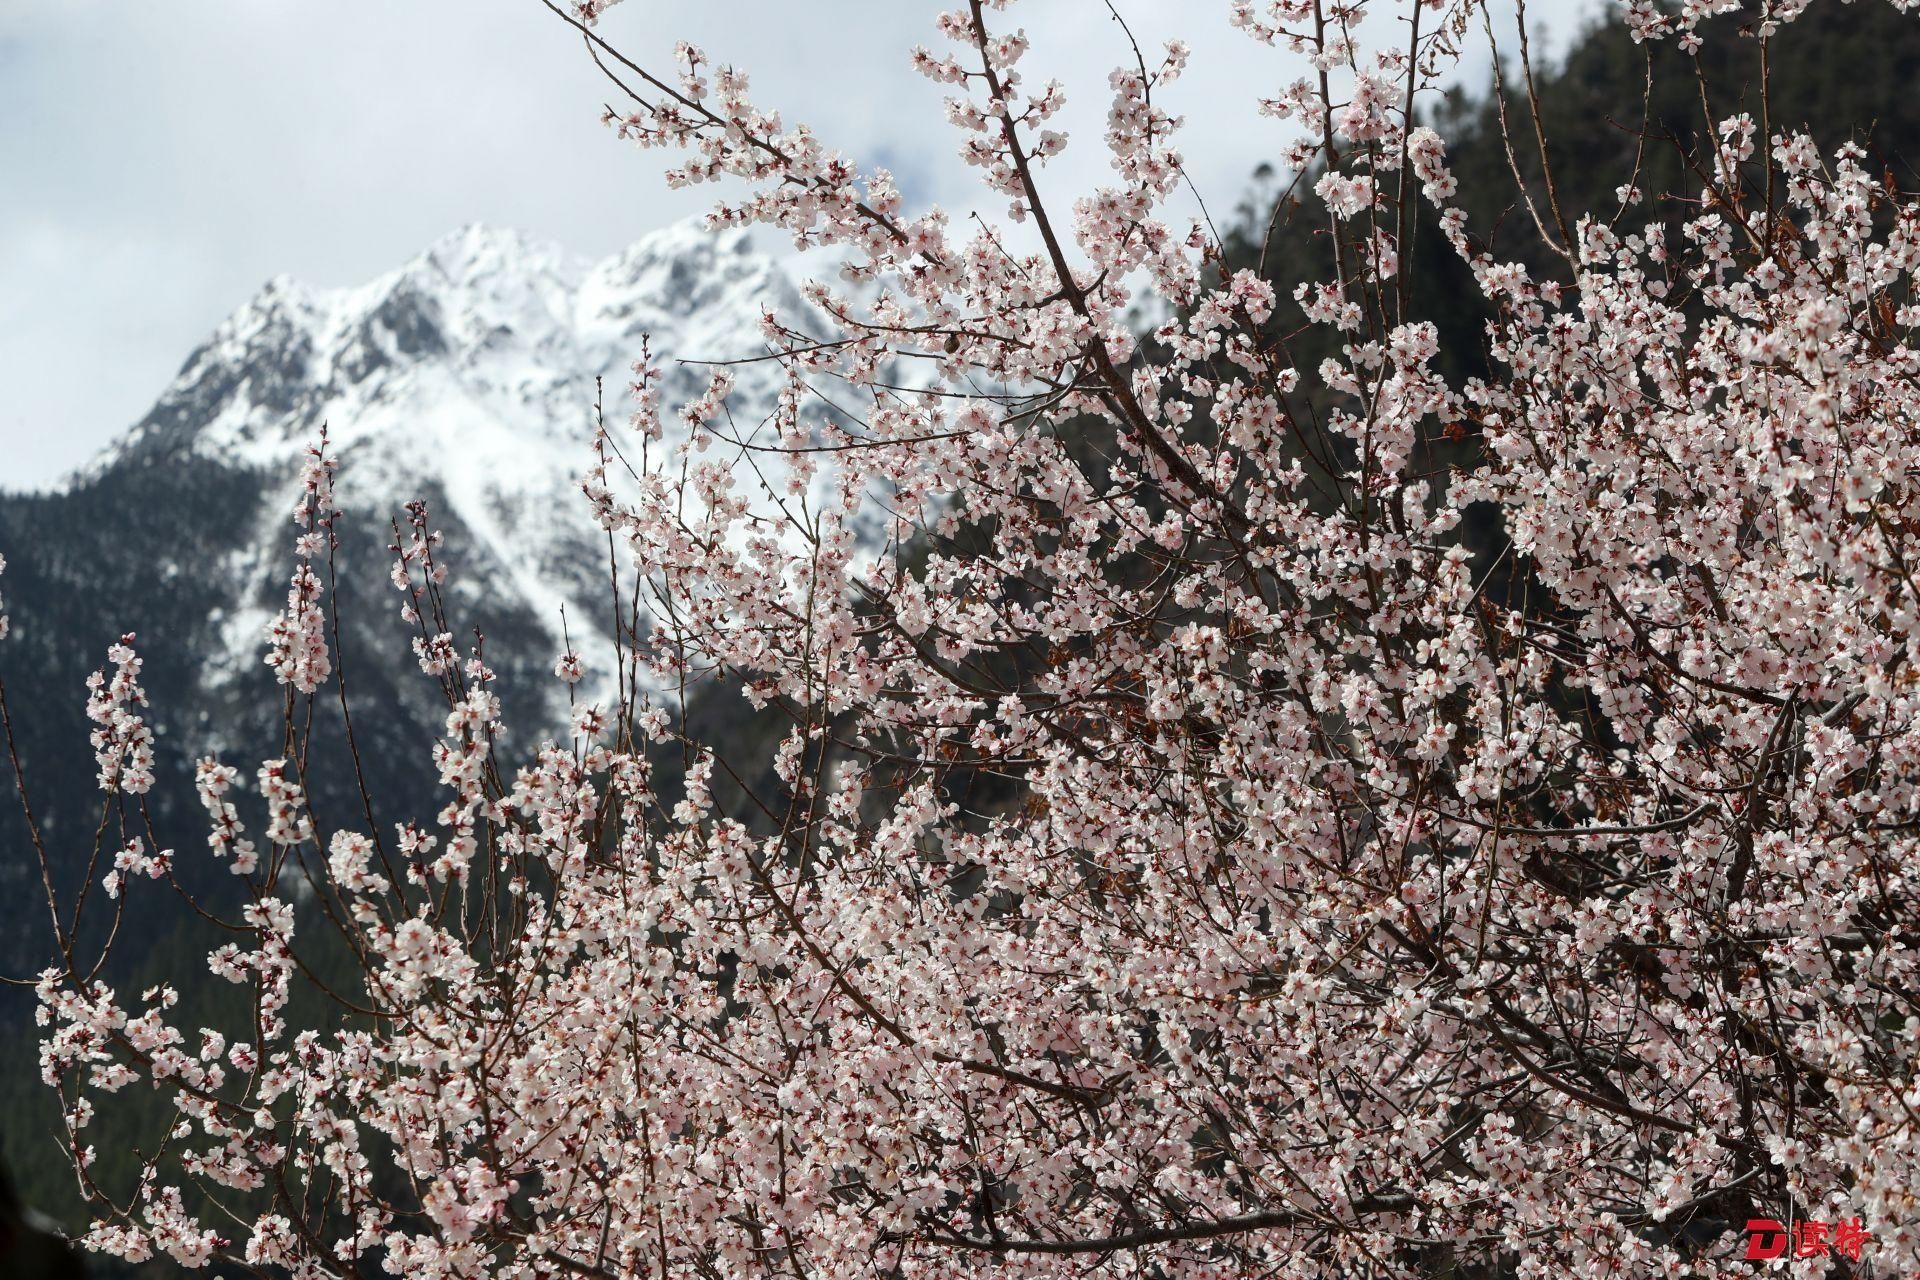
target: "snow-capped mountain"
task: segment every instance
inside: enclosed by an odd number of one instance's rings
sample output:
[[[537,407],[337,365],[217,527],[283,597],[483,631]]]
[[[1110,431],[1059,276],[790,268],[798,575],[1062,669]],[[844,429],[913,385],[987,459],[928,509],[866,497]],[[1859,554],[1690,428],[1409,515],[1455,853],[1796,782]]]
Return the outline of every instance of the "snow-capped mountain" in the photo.
[[[589,433],[596,376],[617,379],[617,395],[644,336],[679,360],[717,360],[759,352],[762,309],[804,310],[797,290],[774,260],[753,250],[746,232],[709,233],[684,223],[651,235],[605,261],[589,262],[510,230],[473,225],[446,237],[403,266],[355,289],[317,290],[285,276],[270,281],[195,352],[146,418],[86,470],[90,473],[164,449],[265,467],[296,458],[324,419],[342,455],[356,455],[364,484],[388,486],[440,468],[421,464],[440,445],[445,461],[482,473],[485,465],[547,467],[573,448],[576,462]],[[684,370],[688,387],[702,375]]]
[[[510,419],[521,457],[586,435],[568,421],[590,415],[595,375],[625,375],[644,335],[682,360],[724,359],[761,350],[759,323],[763,308],[804,309],[797,290],[774,258],[755,252],[745,231],[714,233],[687,222],[653,233],[611,258],[593,263],[514,231],[474,224],[441,239],[405,265],[357,288],[318,290],[285,276],[275,278],[223,323],[188,360],[147,417],[87,470],[94,471],[154,448],[192,447],[209,456],[271,465],[299,452],[318,412],[336,415],[335,438],[344,450],[389,436],[406,408],[451,397],[476,412]]]
[[[432,497],[465,591],[523,606],[557,633],[562,605],[574,621],[575,641],[593,649],[606,588],[606,545],[579,494],[600,393],[610,422],[623,421],[630,367],[645,337],[668,359],[664,396],[669,404],[697,392],[707,373],[680,360],[727,360],[764,351],[758,324],[766,307],[793,316],[806,304],[776,261],[754,250],[744,232],[713,235],[686,223],[653,234],[605,261],[589,262],[507,230],[473,225],[446,237],[400,268],[355,289],[317,290],[284,276],[271,281],[192,355],[150,413],[83,474],[193,459],[256,471],[287,499],[264,503],[266,520],[232,547],[225,569],[244,590],[222,619],[223,659],[250,658],[274,601],[267,585],[285,569],[294,469],[324,422],[341,462],[339,489],[343,506],[382,525],[413,496]],[[771,403],[774,365],[741,366],[735,396],[745,406]]]
[[[760,354],[763,310],[805,316],[805,301],[777,260],[755,250],[747,237],[678,225],[599,263],[508,231],[469,226],[363,287],[329,290],[277,278],[231,315],[189,359],[143,420],[56,492],[0,496],[1,587],[13,624],[0,664],[43,826],[53,838],[89,840],[99,811],[85,717],[85,678],[121,633],[138,632],[161,776],[150,798],[163,836],[191,849],[205,838],[190,779],[193,759],[212,753],[250,770],[286,749],[262,631],[286,597],[300,461],[325,423],[340,464],[339,663],[349,682],[363,764],[384,775],[406,816],[429,821],[441,802],[426,750],[446,711],[415,665],[387,573],[392,519],[409,499],[425,497],[444,540],[458,643],[481,630],[521,745],[559,727],[566,691],[552,676],[564,607],[572,642],[603,681],[610,673],[608,545],[579,490],[595,425],[596,379],[603,379],[606,419],[617,431],[627,418],[631,366],[646,336],[664,372],[660,400],[670,407],[703,390],[710,371],[689,362]],[[0,804],[0,885],[37,875],[15,805]],[[735,421],[772,407],[779,367],[766,361],[735,367]],[[334,811],[360,806],[357,782],[342,773],[312,779]]]

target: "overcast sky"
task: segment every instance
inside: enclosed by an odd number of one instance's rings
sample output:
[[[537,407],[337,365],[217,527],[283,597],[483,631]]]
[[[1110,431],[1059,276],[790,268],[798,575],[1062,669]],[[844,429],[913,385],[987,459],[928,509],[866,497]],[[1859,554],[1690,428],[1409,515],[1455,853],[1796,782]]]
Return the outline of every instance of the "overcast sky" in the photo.
[[[659,177],[666,156],[624,146],[596,121],[609,91],[572,31],[534,0],[0,0],[0,489],[40,486],[77,465],[142,414],[195,345],[268,277],[284,272],[322,286],[353,285],[401,263],[447,231],[474,220],[511,226],[596,256],[706,207],[701,192],[668,192]],[[862,161],[892,166],[913,203],[937,201],[958,212],[978,196],[938,110],[943,90],[912,73],[904,54],[916,41],[935,45],[932,0],[633,0],[609,13],[601,30],[638,61],[659,64],[682,37],[751,72],[756,97]],[[1170,102],[1189,122],[1182,144],[1193,176],[1217,218],[1229,217],[1254,165],[1277,149],[1284,126],[1254,119],[1250,103],[1300,74],[1294,62],[1229,30],[1224,0],[1120,0],[1143,45],[1178,32],[1195,48],[1192,67]],[[1068,192],[1104,171],[1098,142],[1110,68],[1129,54],[1099,0],[1029,0],[1014,12],[1035,43],[1029,66],[1066,81],[1078,148],[1050,178]],[[1545,21],[1571,28],[1576,0],[1556,0]]]

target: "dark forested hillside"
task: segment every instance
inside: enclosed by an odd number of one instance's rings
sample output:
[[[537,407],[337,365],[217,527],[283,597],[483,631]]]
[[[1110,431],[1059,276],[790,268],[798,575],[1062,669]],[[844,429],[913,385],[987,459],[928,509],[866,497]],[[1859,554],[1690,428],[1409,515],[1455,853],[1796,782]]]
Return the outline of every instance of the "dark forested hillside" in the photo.
[[[85,955],[112,929],[119,934],[106,980],[137,987],[170,980],[215,1023],[245,1015],[240,989],[207,979],[205,956],[221,941],[170,884],[137,878],[116,902],[98,884],[130,836],[172,851],[180,888],[226,913],[239,902],[239,882],[206,851],[206,820],[193,789],[193,763],[208,754],[240,766],[285,754],[281,712],[285,698],[261,659],[263,642],[244,647],[252,662],[229,661],[236,592],[235,546],[258,520],[282,525],[283,513],[263,510],[273,477],[196,458],[150,458],[106,470],[63,493],[0,497],[0,544],[8,558],[3,592],[13,624],[0,658],[18,760],[66,925],[77,928]],[[379,822],[432,821],[438,791],[427,751],[444,711],[433,685],[396,660],[408,643],[382,571],[390,535],[372,513],[342,526],[340,660],[356,707],[355,734]],[[82,1224],[72,1176],[56,1144],[59,1112],[38,1076],[30,990],[8,986],[0,997],[0,1156],[14,1172],[24,1198],[72,1228]],[[143,808],[124,797],[109,805],[98,790],[85,710],[88,674],[105,665],[107,648],[126,632],[138,636],[155,745],[155,782]],[[0,936],[0,973],[28,977],[53,959],[54,937],[41,888],[39,856],[8,767],[0,771],[0,876],[11,910]],[[174,1121],[158,1094],[130,1093],[90,1129],[103,1179],[124,1184]],[[314,703],[311,784],[317,813],[364,827],[363,801],[334,697]],[[471,617],[506,649],[542,656],[544,635],[517,611],[481,608]],[[542,720],[544,679],[525,678],[509,696],[528,724]]]
[[[1825,154],[1850,141],[1865,149],[1872,169],[1908,190],[1920,184],[1920,102],[1910,90],[1920,69],[1920,45],[1908,16],[1885,4],[1814,4],[1762,49],[1754,4],[1740,14],[1722,15],[1702,25],[1703,47],[1689,56],[1673,41],[1636,43],[1616,12],[1587,28],[1557,65],[1534,64],[1530,99],[1510,26],[1502,31],[1506,100],[1460,88],[1417,112],[1443,137],[1471,240],[1503,260],[1518,258],[1543,279],[1570,280],[1571,270],[1540,232],[1557,242],[1586,215],[1633,229],[1657,218],[1678,244],[1677,227],[1702,211],[1702,192],[1710,166],[1710,122],[1744,111],[1771,132],[1807,130]],[[1275,324],[1301,368],[1332,353],[1326,329],[1303,324],[1292,292],[1302,281],[1329,279],[1334,270],[1324,208],[1308,191],[1315,175],[1278,178],[1263,166],[1254,190],[1282,194],[1243,201],[1225,239],[1227,269],[1256,269],[1274,284],[1283,302]],[[1430,204],[1416,198],[1402,256],[1401,319],[1432,321],[1439,333],[1437,365],[1455,380],[1485,375],[1489,312],[1464,263],[1443,237]],[[1470,509],[1459,531],[1497,600],[1519,589],[1514,566],[1500,555],[1506,540],[1486,509]],[[1418,443],[1417,458],[1443,489],[1448,469],[1473,463],[1476,435],[1466,424],[1438,425]],[[1302,459],[1310,476],[1332,501],[1354,461],[1342,439],[1330,439],[1321,457]],[[1638,202],[1623,210],[1618,188],[1627,174],[1637,174]],[[1309,420],[1323,407],[1303,389],[1297,411]]]
[[[1555,231],[1554,205],[1569,226],[1588,213],[1609,219],[1621,210],[1615,191],[1623,176],[1638,171],[1644,207],[1675,223],[1700,211],[1702,145],[1713,121],[1743,111],[1773,131],[1805,129],[1825,151],[1855,141],[1904,188],[1920,185],[1920,101],[1911,90],[1920,74],[1920,43],[1907,16],[1884,4],[1813,4],[1764,54],[1751,15],[1727,15],[1706,23],[1703,48],[1691,58],[1670,41],[1637,45],[1617,16],[1587,28],[1557,67],[1534,66],[1539,135],[1516,61],[1506,63],[1506,134],[1493,95],[1459,91],[1424,108],[1427,120],[1442,135],[1473,237],[1489,248],[1545,268],[1550,258],[1512,176],[1517,167],[1535,209]],[[1293,183],[1275,206],[1245,204],[1227,239],[1230,265],[1262,268],[1287,298],[1298,281],[1321,278],[1329,263],[1322,211],[1299,194],[1311,181]],[[1411,314],[1440,324],[1443,353],[1469,352],[1484,346],[1478,332],[1484,320],[1461,267],[1425,207],[1410,237],[1407,296]],[[1552,191],[1543,177],[1540,135],[1551,167]]]

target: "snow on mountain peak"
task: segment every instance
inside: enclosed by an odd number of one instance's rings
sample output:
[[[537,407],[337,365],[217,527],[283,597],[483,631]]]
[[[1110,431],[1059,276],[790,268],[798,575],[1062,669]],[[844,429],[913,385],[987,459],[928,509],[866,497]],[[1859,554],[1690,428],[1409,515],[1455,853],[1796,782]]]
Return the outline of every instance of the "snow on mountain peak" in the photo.
[[[94,471],[146,449],[187,450],[231,462],[270,467],[296,456],[324,420],[345,449],[359,446],[379,429],[406,430],[398,409],[443,411],[450,400],[469,399],[520,418],[520,429],[543,441],[554,439],[565,418],[579,419],[593,403],[594,378],[612,376],[620,387],[644,336],[661,357],[713,361],[759,352],[761,311],[799,306],[799,293],[774,259],[756,251],[743,231],[709,235],[693,222],[663,228],[597,264],[511,229],[475,224],[453,231],[398,268],[357,287],[319,290],[287,276],[276,277],[223,322],[187,362],[149,415],[89,470]],[[578,420],[558,434],[584,441],[586,424]]]
[[[492,273],[538,261],[564,261],[568,255],[556,245],[535,240],[516,229],[475,222],[468,224],[436,240],[414,261],[438,271],[448,280],[455,283],[468,283]]]
[[[671,225],[596,263],[513,230],[475,224],[451,232],[399,267],[357,287],[321,290],[285,276],[272,278],[193,354],[147,416],[78,478],[164,456],[257,470],[270,488],[260,529],[240,532],[234,561],[255,597],[270,588],[283,563],[297,464],[325,423],[339,461],[342,504],[380,524],[406,501],[426,495],[463,544],[451,548],[477,590],[522,604],[556,627],[562,604],[576,621],[602,612],[578,606],[604,594],[605,541],[577,487],[590,459],[598,379],[610,417],[621,420],[630,367],[646,337],[666,373],[663,391],[670,401],[698,393],[707,371],[678,361],[727,360],[763,352],[762,311],[804,312],[801,294],[774,259],[756,250],[744,232],[708,233],[695,224]],[[771,405],[778,374],[772,363],[743,366],[735,390],[744,412]]]

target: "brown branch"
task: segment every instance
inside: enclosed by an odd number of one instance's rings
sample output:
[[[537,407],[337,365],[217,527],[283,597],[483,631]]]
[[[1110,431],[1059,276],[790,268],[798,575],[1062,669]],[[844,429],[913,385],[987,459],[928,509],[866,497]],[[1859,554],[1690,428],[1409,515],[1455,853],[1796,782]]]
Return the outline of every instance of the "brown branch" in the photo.
[[[1210,1239],[1301,1226],[1350,1226],[1321,1215],[1292,1209],[1265,1212],[1177,1227],[1150,1228],[1121,1235],[1086,1240],[984,1239],[953,1235],[931,1234],[925,1238],[933,1244],[988,1252],[1063,1255],[1118,1252],[1168,1243]],[[1411,1195],[1397,1193],[1359,1198],[1349,1206],[1356,1217],[1404,1212],[1416,1206]]]

